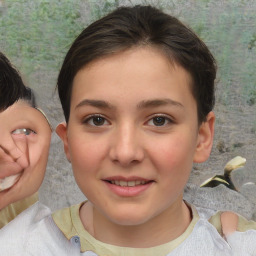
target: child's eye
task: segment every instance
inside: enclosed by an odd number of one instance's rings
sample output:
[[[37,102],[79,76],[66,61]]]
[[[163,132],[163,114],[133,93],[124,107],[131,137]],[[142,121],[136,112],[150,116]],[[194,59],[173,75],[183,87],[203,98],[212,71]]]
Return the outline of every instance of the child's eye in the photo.
[[[11,133],[14,134],[19,134],[30,135],[31,133],[35,133],[34,134],[36,133],[32,130],[28,128],[20,128],[15,130]]]
[[[147,122],[148,125],[153,126],[165,126],[171,123],[173,123],[173,121],[169,118],[165,116],[156,116],[152,118]]]
[[[93,126],[99,126],[108,125],[110,124],[103,116],[99,115],[94,115],[92,116],[91,116],[87,118],[83,121],[83,123]]]

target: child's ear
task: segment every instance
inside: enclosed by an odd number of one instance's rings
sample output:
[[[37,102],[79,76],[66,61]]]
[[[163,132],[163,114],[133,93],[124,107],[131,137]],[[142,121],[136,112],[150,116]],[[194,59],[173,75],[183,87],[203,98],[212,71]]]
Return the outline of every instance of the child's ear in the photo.
[[[68,144],[67,131],[67,124],[64,122],[63,122],[59,124],[58,125],[56,128],[56,132],[63,142],[64,148],[65,153],[68,160],[70,163],[70,157]]]
[[[214,132],[215,116],[214,112],[210,112],[207,116],[206,121],[201,124],[199,128],[197,145],[193,160],[195,163],[199,163],[203,162],[207,160],[211,152],[213,142]]]

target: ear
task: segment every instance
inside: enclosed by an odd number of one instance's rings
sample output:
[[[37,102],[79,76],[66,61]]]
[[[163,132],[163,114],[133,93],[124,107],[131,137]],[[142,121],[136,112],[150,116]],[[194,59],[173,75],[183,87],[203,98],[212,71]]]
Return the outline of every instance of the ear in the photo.
[[[201,124],[199,128],[197,145],[193,160],[195,163],[199,163],[203,162],[207,160],[211,152],[213,142],[214,132],[215,116],[214,112],[211,111],[207,116],[206,121]]]
[[[67,124],[64,122],[61,123],[57,125],[59,126],[56,127],[56,131],[57,135],[61,138],[62,141],[64,146],[64,150],[67,158],[70,163],[70,158],[68,142],[67,133]]]

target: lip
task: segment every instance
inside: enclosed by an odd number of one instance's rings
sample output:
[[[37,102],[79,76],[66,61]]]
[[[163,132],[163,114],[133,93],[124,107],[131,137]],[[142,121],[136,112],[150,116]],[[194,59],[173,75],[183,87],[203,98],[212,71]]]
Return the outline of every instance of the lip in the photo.
[[[153,185],[154,181],[155,180],[151,180],[140,177],[134,176],[130,177],[114,176],[113,177],[109,177],[102,180],[106,185],[110,191],[117,195],[121,197],[133,197],[141,195],[141,194],[147,190]],[[110,181],[127,181],[125,182],[134,181],[142,181],[146,183],[144,184],[133,186],[122,186],[110,183],[112,182]]]

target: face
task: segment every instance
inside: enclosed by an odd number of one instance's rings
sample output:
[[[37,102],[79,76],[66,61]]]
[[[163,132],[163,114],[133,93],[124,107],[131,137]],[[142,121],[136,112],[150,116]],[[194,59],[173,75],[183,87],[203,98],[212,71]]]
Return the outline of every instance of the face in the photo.
[[[174,63],[171,64],[165,56],[157,50],[152,48],[137,48],[95,61],[78,72],[74,78],[71,101],[69,125],[61,124],[57,127],[57,132],[63,140],[66,154],[72,165],[77,184],[100,215],[114,223],[125,225],[136,225],[145,223],[171,209],[182,200],[183,189],[188,179],[193,161],[200,162],[206,160],[211,150],[214,116],[211,112],[207,122],[198,127],[197,106],[190,89],[191,77],[182,67]]]
[[[38,110],[30,106],[24,101],[21,100],[0,113],[0,185],[0,209],[10,204],[33,194],[38,190],[42,182],[46,168],[51,136],[51,129],[44,115]]]

